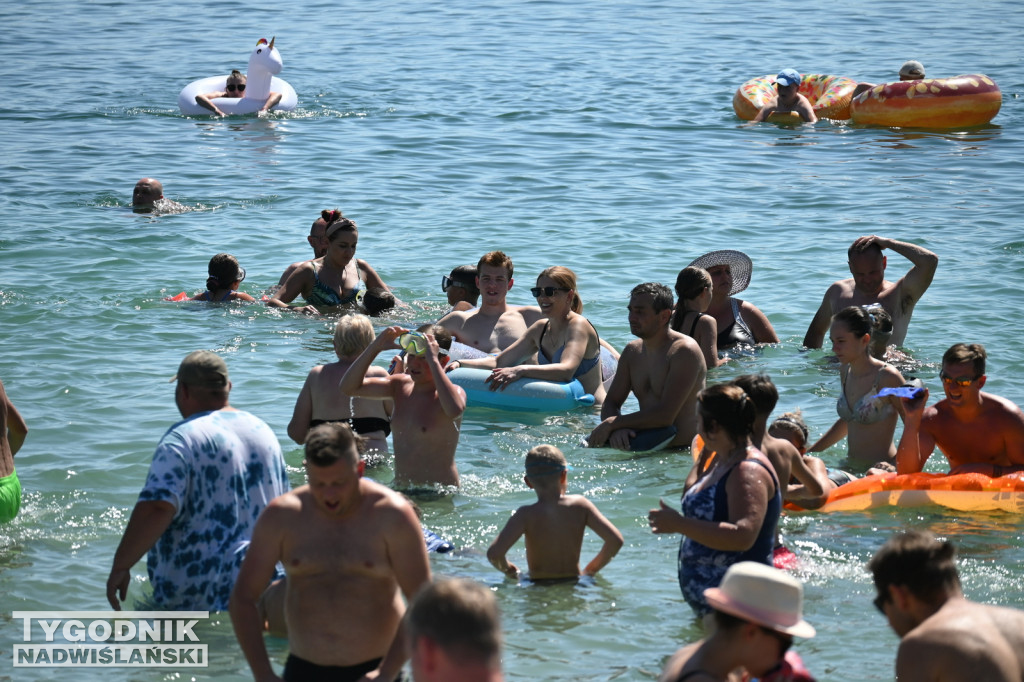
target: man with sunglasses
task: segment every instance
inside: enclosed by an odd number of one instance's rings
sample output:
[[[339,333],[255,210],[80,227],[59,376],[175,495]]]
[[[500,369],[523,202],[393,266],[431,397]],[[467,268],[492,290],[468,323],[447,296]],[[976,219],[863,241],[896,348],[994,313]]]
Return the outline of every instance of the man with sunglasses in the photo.
[[[958,343],[949,348],[944,355],[940,375],[946,397],[926,409],[928,392],[916,399],[903,399],[905,410],[904,429],[897,451],[897,470],[899,474],[920,472],[937,445],[949,461],[951,474],[978,473],[994,477],[1024,471],[1024,412],[1012,401],[981,391],[986,381],[985,371],[986,353],[983,345]]]
[[[222,117],[227,115],[217,107],[213,100],[219,98],[245,98],[247,76],[237,70],[233,70],[226,80],[225,91],[215,91],[197,95],[195,99],[197,104],[211,111],[217,116]],[[263,114],[281,101],[283,94],[271,91],[258,113]]]
[[[901,639],[896,660],[896,678],[902,682],[942,681],[947,682],[1018,682],[1024,678],[1024,611],[976,603],[964,598],[955,561],[955,547],[948,541],[938,541],[929,531],[909,530],[896,535],[885,543],[868,564],[877,592],[874,603]]]

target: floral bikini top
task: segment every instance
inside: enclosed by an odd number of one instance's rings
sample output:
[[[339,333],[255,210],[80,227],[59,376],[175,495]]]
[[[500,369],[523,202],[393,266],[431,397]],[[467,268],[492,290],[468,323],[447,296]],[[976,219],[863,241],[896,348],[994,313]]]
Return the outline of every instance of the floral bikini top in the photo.
[[[846,395],[846,379],[849,371],[847,367],[846,373],[841,372],[841,395],[837,402],[836,410],[839,417],[845,421],[863,424],[872,424],[886,420],[895,414],[895,408],[889,400],[884,397],[879,397],[877,393],[883,367],[879,369],[871,389],[851,408]]]
[[[318,276],[319,271],[315,262],[313,263],[314,277],[314,283],[309,295],[305,297],[307,302],[313,305],[320,306],[338,306],[356,302],[358,293],[364,289],[366,284],[360,278],[348,296],[340,296],[336,291],[322,283]]]

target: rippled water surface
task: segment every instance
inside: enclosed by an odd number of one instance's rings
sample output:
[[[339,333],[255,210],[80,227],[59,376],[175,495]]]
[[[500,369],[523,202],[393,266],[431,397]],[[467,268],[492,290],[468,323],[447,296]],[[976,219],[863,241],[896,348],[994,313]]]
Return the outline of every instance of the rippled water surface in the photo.
[[[211,347],[226,356],[234,384],[232,403],[267,420],[281,439],[295,485],[301,482],[301,453],[284,431],[307,369],[331,358],[331,321],[263,309],[166,303],[162,297],[203,288],[208,258],[221,250],[236,254],[249,274],[243,289],[257,295],[308,251],[304,235],[320,209],[338,206],[360,225],[359,251],[411,307],[380,323],[421,324],[444,313],[439,276],[498,247],[513,256],[518,277],[509,300],[523,305],[537,271],[558,263],[577,271],[588,317],[620,349],[630,338],[624,309],[629,288],[642,281],[672,282],[679,269],[707,250],[738,247],[754,258],[754,280],[744,295],[769,315],[783,343],[710,373],[712,382],[764,370],[780,385],[782,409],[802,408],[816,435],[832,423],[839,381],[824,352],[799,349],[804,332],[828,284],[844,276],[846,247],[859,235],[875,233],[921,244],[941,255],[938,274],[915,314],[907,341],[921,377],[933,385],[941,353],[954,341],[981,341],[990,351],[988,390],[1023,403],[1021,181],[1024,71],[1018,42],[1024,20],[1016,2],[930,3],[929,9],[868,0],[838,14],[793,2],[422,2],[330,3],[298,0],[285,6],[184,1],[173,4],[28,2],[4,5],[6,94],[0,106],[0,376],[32,429],[16,464],[27,495],[19,519],[0,529],[0,610],[104,609],[108,567],[160,435],[177,417],[168,380],[187,351]],[[433,559],[436,573],[474,577],[494,587],[504,612],[509,680],[652,680],[669,652],[700,635],[674,578],[677,539],[650,535],[645,514],[659,499],[678,500],[689,455],[636,455],[576,447],[598,418],[587,412],[522,421],[496,412],[469,412],[457,455],[465,486],[457,496],[423,504],[427,523],[465,551]],[[784,516],[782,527],[806,585],[806,614],[820,634],[797,648],[819,680],[890,680],[897,640],[873,609],[865,562],[893,529],[927,527],[960,543],[966,593],[974,599],[1022,606],[1024,545],[1018,516],[930,508]],[[1001,84],[1004,108],[990,126],[964,131],[898,131],[824,122],[812,127],[745,126],[734,117],[729,100],[740,82],[787,67],[884,82],[909,58],[921,59],[931,76],[985,73]],[[520,480],[524,450],[544,440],[563,447],[573,467],[569,487],[592,498],[626,536],[626,546],[595,582],[573,587],[519,587],[491,569],[482,552],[513,509],[532,498]],[[186,119],[176,110],[177,91],[194,79],[243,67],[256,38],[275,35],[300,107],[262,119]],[[225,616],[205,629],[213,665],[196,679],[249,678]],[[128,211],[133,182],[148,174],[163,180],[167,195],[198,210],[155,218]],[[19,625],[0,624],[0,678],[51,680],[55,672],[8,668]],[[177,672],[136,671],[131,679],[179,679]],[[907,271],[906,260],[889,254],[890,279]],[[74,679],[101,679],[103,672],[75,671]],[[370,474],[390,481],[386,466]]]

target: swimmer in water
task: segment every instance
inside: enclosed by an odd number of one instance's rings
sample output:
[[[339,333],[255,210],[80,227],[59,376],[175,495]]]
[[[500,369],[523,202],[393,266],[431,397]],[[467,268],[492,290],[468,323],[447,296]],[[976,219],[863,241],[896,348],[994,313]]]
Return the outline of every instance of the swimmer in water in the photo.
[[[247,293],[236,291],[245,277],[245,272],[233,255],[225,253],[219,253],[210,260],[208,268],[207,290],[189,300],[196,301],[221,302],[239,301],[252,302],[256,299]]]
[[[530,580],[576,579],[581,575],[592,576],[611,561],[623,545],[623,537],[616,527],[601,514],[594,504],[581,495],[566,495],[568,464],[562,452],[552,445],[539,445],[526,453],[524,482],[537,494],[538,502],[521,507],[515,512],[487,551],[487,557],[493,566],[510,577],[517,578],[521,570],[506,559],[506,553],[525,534]],[[579,564],[584,532],[587,526],[605,541],[600,551],[581,572]]]
[[[237,70],[233,70],[226,80],[225,91],[215,91],[196,95],[195,100],[198,105],[209,110],[220,117],[227,115],[217,107],[213,100],[219,98],[242,99],[245,95],[247,76]],[[280,102],[283,94],[276,92],[270,92],[266,100],[259,110],[261,115]]]
[[[776,77],[775,86],[777,94],[776,98],[761,109],[753,120],[757,122],[766,121],[772,114],[797,113],[804,122],[813,123],[818,120],[811,104],[807,98],[798,92],[802,79],[802,75],[790,67],[781,71]]]

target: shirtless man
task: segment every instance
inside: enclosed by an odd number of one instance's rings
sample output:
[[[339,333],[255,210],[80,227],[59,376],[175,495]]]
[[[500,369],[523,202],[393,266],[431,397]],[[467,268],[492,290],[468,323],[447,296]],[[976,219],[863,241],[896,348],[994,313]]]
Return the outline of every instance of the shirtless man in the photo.
[[[927,531],[911,530],[893,536],[868,563],[878,595],[874,603],[901,639],[896,660],[896,678],[902,682],[1020,682],[1024,677],[1024,611],[976,603],[964,598],[955,561],[955,549],[950,542],[938,540]]]
[[[367,373],[375,357],[383,350],[399,348],[395,339],[410,331],[396,326],[384,329],[353,362],[339,384],[341,392],[356,397],[395,401],[391,424],[395,461],[395,484],[404,488],[427,485],[459,486],[459,478],[455,462],[455,455],[466,398],[465,390],[453,384],[443,369],[441,350],[450,348],[451,338],[447,331],[435,324],[433,333],[425,333],[426,347],[422,356],[410,352],[406,357],[406,371],[382,377],[370,377]]]
[[[326,238],[327,220],[322,216],[315,220],[312,224],[307,240],[314,252],[313,259],[308,259],[296,262],[288,266],[281,276],[277,286],[283,286],[285,282],[291,274],[309,260],[314,260],[322,258],[327,253],[328,243]],[[333,211],[329,212],[325,211],[324,213],[333,214]]]
[[[803,121],[813,123],[818,120],[811,104],[807,98],[797,92],[803,78],[796,70],[788,68],[781,71],[776,78],[777,97],[771,102],[763,107],[754,118],[754,122],[760,122],[765,120],[774,113],[797,113]]]
[[[620,357],[617,371],[607,393],[601,412],[602,422],[590,434],[588,441],[590,447],[610,446],[622,450],[630,450],[629,440],[641,429],[651,429],[675,426],[677,431],[668,447],[687,447],[697,432],[696,396],[705,387],[706,367],[702,351],[693,339],[669,328],[674,302],[672,291],[664,285],[646,282],[633,288],[628,306],[630,330],[638,339],[627,344]],[[640,410],[624,415],[619,411],[631,391],[636,396]]]
[[[903,399],[905,409],[904,428],[897,451],[896,461],[898,474],[920,472],[937,445],[949,461],[951,474],[974,473],[997,476],[1024,471],[1024,411],[1009,400],[981,391],[986,382],[985,365],[987,355],[982,345],[958,343],[949,348],[944,355],[940,374],[946,397],[927,409],[927,388],[923,397],[912,400]]]
[[[848,250],[849,269],[853,277],[833,283],[826,292],[821,304],[806,333],[803,343],[806,348],[821,348],[833,315],[849,306],[861,306],[879,303],[892,317],[893,330],[890,343],[896,346],[903,345],[914,307],[931,283],[938,264],[938,256],[925,248],[901,241],[871,235],[858,238]],[[886,257],[881,253],[885,249],[890,249],[908,259],[913,266],[904,277],[895,283],[885,280]]]
[[[506,348],[525,334],[530,325],[542,317],[540,309],[534,306],[511,306],[506,303],[506,297],[513,284],[513,263],[507,255],[500,251],[491,251],[478,261],[476,283],[482,298],[479,308],[464,311],[454,310],[437,323],[450,332],[456,341],[473,347],[486,353],[497,353]]]
[[[184,205],[165,198],[162,185],[159,180],[147,177],[139,180],[133,188],[132,204],[134,213],[179,213],[189,210]]]
[[[20,508],[22,493],[22,489],[14,465],[14,457],[20,449],[27,435],[28,427],[21,414],[7,396],[3,383],[0,380],[0,523],[5,523],[15,518]]]
[[[236,635],[256,680],[276,680],[262,637],[263,621],[257,604],[279,561],[287,573],[284,602],[290,652],[283,674],[283,680],[332,679],[340,682],[375,679],[393,681],[407,657],[401,624],[405,609],[400,594],[408,601],[432,578],[420,524],[410,504],[399,494],[364,477],[355,437],[347,425],[334,423],[314,427],[305,444],[307,485],[275,498],[259,518],[231,596],[230,613]]]

